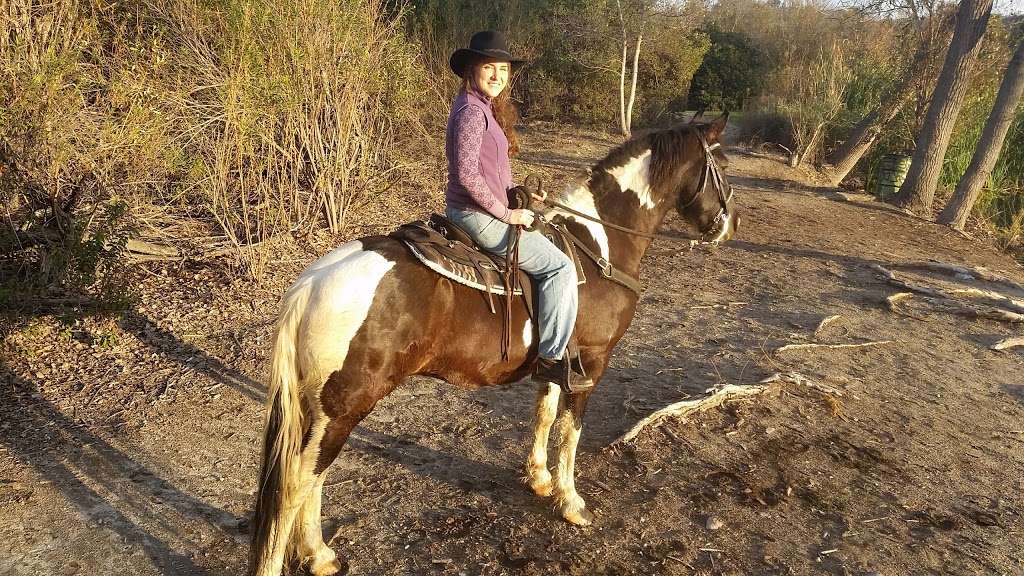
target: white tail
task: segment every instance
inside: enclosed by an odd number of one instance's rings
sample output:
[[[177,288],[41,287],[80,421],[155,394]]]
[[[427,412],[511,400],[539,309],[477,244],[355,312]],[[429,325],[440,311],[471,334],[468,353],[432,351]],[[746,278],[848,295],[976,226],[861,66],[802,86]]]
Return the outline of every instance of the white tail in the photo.
[[[249,574],[253,576],[276,576],[280,574],[295,512],[301,503],[301,444],[309,419],[302,401],[296,351],[296,336],[308,299],[308,287],[300,284],[294,287],[284,298],[278,323],[272,356],[260,474],[252,523]]]

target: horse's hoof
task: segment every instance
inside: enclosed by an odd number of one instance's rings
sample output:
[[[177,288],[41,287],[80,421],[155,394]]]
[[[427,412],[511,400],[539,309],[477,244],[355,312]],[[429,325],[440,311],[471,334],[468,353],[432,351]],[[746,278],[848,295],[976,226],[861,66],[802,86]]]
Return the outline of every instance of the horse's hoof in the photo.
[[[348,569],[347,563],[340,559],[332,552],[330,555],[324,554],[319,554],[320,558],[310,562],[307,569],[310,576],[333,576],[347,573]]]
[[[595,518],[595,517],[587,508],[581,508],[578,510],[571,510],[563,511],[562,514],[563,518],[570,523],[577,526],[588,526],[592,524]]]

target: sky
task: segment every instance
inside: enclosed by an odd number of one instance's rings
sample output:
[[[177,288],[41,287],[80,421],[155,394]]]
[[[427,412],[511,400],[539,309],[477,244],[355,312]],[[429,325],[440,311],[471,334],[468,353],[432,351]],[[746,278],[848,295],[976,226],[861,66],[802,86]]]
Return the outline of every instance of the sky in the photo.
[[[1024,14],[1024,0],[995,0],[994,7],[995,12],[1003,14]]]

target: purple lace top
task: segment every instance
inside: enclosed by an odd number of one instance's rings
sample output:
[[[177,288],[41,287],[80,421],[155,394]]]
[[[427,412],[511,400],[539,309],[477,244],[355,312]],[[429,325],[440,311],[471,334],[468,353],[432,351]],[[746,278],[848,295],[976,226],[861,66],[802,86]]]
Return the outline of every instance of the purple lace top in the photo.
[[[486,212],[503,221],[509,213],[506,191],[513,186],[509,160],[507,138],[492,114],[489,100],[475,92],[460,91],[453,104],[447,125],[445,149],[448,166],[448,180],[446,188],[446,205],[459,209]]]

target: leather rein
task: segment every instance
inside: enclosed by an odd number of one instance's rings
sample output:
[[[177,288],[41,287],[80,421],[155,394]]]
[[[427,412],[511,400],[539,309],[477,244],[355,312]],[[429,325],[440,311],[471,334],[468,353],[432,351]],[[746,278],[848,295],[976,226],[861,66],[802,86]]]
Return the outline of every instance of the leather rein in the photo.
[[[714,157],[713,150],[719,147],[719,142],[709,146],[703,133],[698,130],[696,133],[704,151],[705,164],[698,187],[692,198],[680,207],[680,211],[692,205],[702,196],[710,182],[717,194],[720,205],[719,210],[709,226],[700,232],[702,239],[712,231],[720,228],[724,231],[724,223],[729,219],[728,204],[733,196],[733,189],[725,179],[720,167]],[[537,218],[556,228],[597,265],[603,277],[620,284],[634,292],[639,296],[642,288],[638,280],[616,268],[606,259],[593,251],[577,237],[568,230],[564,224],[560,225],[552,224],[538,214]],[[644,238],[678,240],[678,237],[655,233],[649,233],[615,224],[579,211],[554,200],[545,200],[540,203],[556,208],[569,214],[595,222],[612,229]],[[717,244],[720,238],[716,238],[706,242],[700,239],[690,239],[691,242]],[[536,189],[540,190],[539,181]]]

